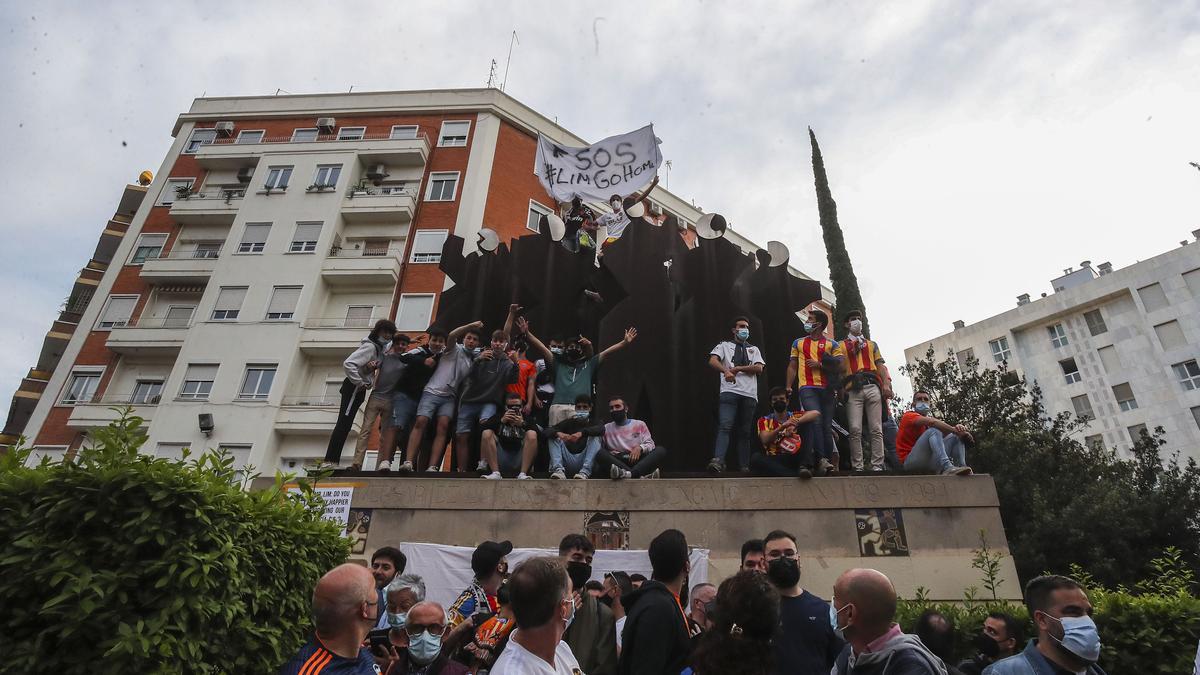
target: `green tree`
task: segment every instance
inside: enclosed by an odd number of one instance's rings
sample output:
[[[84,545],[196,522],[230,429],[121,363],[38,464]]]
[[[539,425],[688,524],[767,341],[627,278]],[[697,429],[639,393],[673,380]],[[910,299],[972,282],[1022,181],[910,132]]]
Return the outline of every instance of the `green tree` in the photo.
[[[820,223],[829,267],[831,284],[837,301],[832,319],[836,338],[840,340],[845,337],[846,331],[844,325],[846,313],[858,308],[863,314],[863,334],[870,336],[867,312],[862,299],[857,280],[837,217],[837,205],[831,193],[822,155],[814,131],[809,128],[813,167]]]
[[[1050,414],[1045,408],[1040,388],[1002,367],[982,369],[974,359],[961,369],[953,355],[937,362],[931,348],[922,360],[905,369],[917,387],[931,392],[936,416],[971,427],[977,444],[967,452],[969,464],[978,472],[993,475],[1011,553],[1023,582],[1047,570],[1067,570],[1073,563],[1087,570],[1100,583],[1108,587],[1131,586],[1151,572],[1152,558],[1174,546],[1187,566],[1200,570],[1200,469],[1193,458],[1183,462],[1177,452],[1163,460],[1161,430],[1141,438],[1128,460],[1103,447],[1086,447],[1075,439],[1088,423],[1069,413]]]
[[[322,573],[345,560],[350,549],[338,526],[322,519],[323,503],[304,480],[298,492],[287,492],[283,475],[269,489],[250,492],[243,489],[247,477],[235,469],[229,453],[206,452],[193,459],[169,460],[137,453],[146,440],[143,420],[125,411],[117,422],[93,434],[93,447],[82,449],[73,463],[24,466],[29,450],[19,448],[0,456],[0,627],[0,648],[6,672],[173,673],[273,673],[302,643],[309,628],[311,590]]]

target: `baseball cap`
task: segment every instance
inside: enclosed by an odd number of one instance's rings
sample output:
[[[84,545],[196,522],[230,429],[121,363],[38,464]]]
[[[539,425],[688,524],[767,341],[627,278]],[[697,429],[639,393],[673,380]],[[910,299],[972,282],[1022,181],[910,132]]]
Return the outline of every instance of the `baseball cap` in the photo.
[[[473,571],[477,578],[490,576],[503,557],[511,553],[513,549],[511,542],[507,540],[501,542],[485,541],[478,545],[472,555],[471,566]]]

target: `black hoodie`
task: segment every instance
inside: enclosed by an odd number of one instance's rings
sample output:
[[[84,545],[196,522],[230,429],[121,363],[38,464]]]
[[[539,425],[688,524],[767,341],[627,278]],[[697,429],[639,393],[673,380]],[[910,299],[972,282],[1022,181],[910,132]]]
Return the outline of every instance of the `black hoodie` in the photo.
[[[690,638],[685,616],[677,598],[664,584],[658,581],[647,580],[638,588],[621,597],[627,616],[622,635],[622,647],[618,664],[618,675],[677,675],[685,666],[689,652]]]

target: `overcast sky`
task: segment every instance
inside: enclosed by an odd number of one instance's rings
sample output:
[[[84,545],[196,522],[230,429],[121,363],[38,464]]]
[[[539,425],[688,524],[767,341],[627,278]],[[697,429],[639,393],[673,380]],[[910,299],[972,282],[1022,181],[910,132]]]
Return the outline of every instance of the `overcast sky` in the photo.
[[[196,97],[484,86],[493,57],[503,78],[511,32],[518,32],[505,91],[589,140],[654,123],[672,165],[669,190],[729,219],[735,228],[761,244],[773,238],[788,244],[794,266],[827,283],[828,271],[819,228],[806,126],[816,130],[875,338],[893,367],[903,362],[903,348],[949,331],[953,320],[978,321],[1013,306],[1017,294],[1050,291],[1048,280],[1085,259],[1122,267],[1174,247],[1200,225],[1200,154],[1200,0],[1115,3],[969,2],[835,3],[641,2],[236,3],[4,3],[0,10],[0,58],[5,74],[0,89],[0,180],[5,328],[0,337],[0,395],[5,403],[36,359],[44,336],[126,184],[143,169],[159,170],[175,118]]]

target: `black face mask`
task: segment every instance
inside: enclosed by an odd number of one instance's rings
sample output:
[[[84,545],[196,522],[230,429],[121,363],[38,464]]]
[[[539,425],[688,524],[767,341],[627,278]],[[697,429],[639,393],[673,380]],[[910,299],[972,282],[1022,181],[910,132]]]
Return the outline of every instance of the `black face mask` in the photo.
[[[580,359],[582,355],[582,349],[574,346],[568,347],[565,351],[565,355],[569,361],[575,361]]]
[[[628,415],[627,410],[620,410],[618,411],[610,411],[611,420],[616,424],[620,425],[624,424],[627,419]]]
[[[973,639],[973,643],[979,653],[988,658],[993,660],[997,658],[1000,650],[999,643],[985,633],[979,633]]]
[[[787,409],[787,401],[772,401],[772,409],[777,413],[784,413]]]
[[[799,582],[801,574],[798,560],[790,558],[779,558],[771,561],[768,565],[767,573],[768,577],[773,584],[780,588],[790,588],[795,586]]]
[[[573,561],[569,561],[565,564],[574,589],[578,592],[583,593],[585,585],[592,575],[592,565],[583,562]]]
[[[613,599],[607,595],[601,596],[599,601],[606,606],[611,608],[613,603]]]

